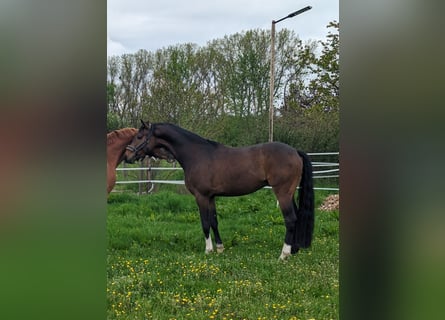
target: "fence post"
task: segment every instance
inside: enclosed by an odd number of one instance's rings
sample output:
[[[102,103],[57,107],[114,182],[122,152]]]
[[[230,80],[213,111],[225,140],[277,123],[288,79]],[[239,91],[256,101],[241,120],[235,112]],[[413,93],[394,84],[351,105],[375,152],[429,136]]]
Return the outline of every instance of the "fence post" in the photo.
[[[150,157],[146,157],[146,164],[147,168],[150,168],[151,166],[151,159]],[[146,170],[146,180],[151,180],[151,170]],[[145,191],[148,195],[148,193],[150,189],[150,182],[147,182],[145,185]]]
[[[138,184],[138,194],[141,195],[142,195],[142,184],[140,181]],[[138,175],[139,180],[142,180],[143,174],[143,170],[139,170]],[[143,160],[141,163],[141,167],[143,167]]]

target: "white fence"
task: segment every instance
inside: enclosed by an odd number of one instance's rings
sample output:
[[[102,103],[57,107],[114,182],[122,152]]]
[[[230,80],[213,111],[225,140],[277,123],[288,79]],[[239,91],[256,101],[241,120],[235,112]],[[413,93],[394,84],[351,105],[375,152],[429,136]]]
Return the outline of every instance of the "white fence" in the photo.
[[[322,162],[312,161],[312,165],[314,169],[313,174],[313,179],[339,178],[339,162]],[[185,184],[184,180],[157,180],[148,179],[144,180],[120,180],[115,183],[118,184],[130,184],[135,183],[142,184],[146,184],[150,183],[152,186],[149,192],[152,191],[155,184],[166,184],[183,185]],[[116,168],[116,171],[155,171],[178,170],[184,170],[180,167],[152,167],[147,167],[132,168],[120,167]],[[339,152],[328,152],[324,153],[307,153],[312,158],[319,156],[332,156],[334,155],[339,156]],[[339,188],[331,188],[315,187],[314,190],[326,190],[339,191]],[[315,170],[315,168],[326,168],[322,170]],[[264,188],[272,188],[267,186]]]

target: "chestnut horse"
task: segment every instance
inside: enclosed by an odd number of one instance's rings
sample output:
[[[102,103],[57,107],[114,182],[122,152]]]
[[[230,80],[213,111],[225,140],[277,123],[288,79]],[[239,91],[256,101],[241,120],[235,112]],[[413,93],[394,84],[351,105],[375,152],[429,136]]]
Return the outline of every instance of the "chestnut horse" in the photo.
[[[134,128],[122,128],[124,129],[115,130],[107,134],[107,193],[109,194],[114,187],[116,182],[116,168],[125,158],[125,153],[126,147],[132,140],[138,131],[138,129]],[[164,159],[170,162],[174,159],[172,155],[167,150],[162,147],[153,149],[153,153],[151,156],[156,157],[154,158]]]
[[[276,196],[285,221],[286,232],[283,247],[279,258],[283,260],[301,248],[306,248],[311,245],[314,223],[314,195],[312,179],[312,166],[308,156],[304,153],[282,143],[276,142],[265,143],[247,147],[237,148],[228,147],[216,142],[208,140],[175,125],[166,123],[147,123],[141,120],[142,125],[125,152],[126,161],[131,163],[148,155],[153,155],[157,148],[165,148],[180,164],[184,171],[186,187],[194,196],[198,205],[206,244],[205,253],[213,252],[213,245],[210,233],[210,227],[215,238],[217,252],[222,252],[224,248],[218,229],[218,224],[215,203],[215,196],[235,196],[249,194],[265,186],[271,186]],[[295,204],[294,193],[299,185],[298,193],[299,205]]]
[[[114,187],[116,182],[116,167],[124,160],[125,154],[124,155],[126,146],[130,143],[138,131],[138,129],[134,128],[124,128],[119,130],[115,130],[107,134],[107,193],[109,194]]]

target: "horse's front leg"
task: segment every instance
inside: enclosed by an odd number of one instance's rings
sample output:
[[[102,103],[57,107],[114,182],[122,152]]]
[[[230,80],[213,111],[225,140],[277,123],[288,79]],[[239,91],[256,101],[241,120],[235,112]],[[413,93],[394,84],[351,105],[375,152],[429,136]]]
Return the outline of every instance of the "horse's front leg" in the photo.
[[[216,247],[218,253],[222,253],[224,250],[224,246],[221,239],[218,228],[217,214],[216,209],[215,202],[215,198],[213,197],[209,199],[209,211],[210,225],[213,231],[215,237]]]
[[[210,198],[199,195],[195,195],[196,201],[198,205],[200,213],[202,228],[204,233],[206,246],[205,253],[207,254],[213,251],[213,245],[211,236],[210,231],[210,227],[213,231],[214,237],[215,237],[217,252],[221,253],[225,250],[219,233],[218,226],[217,216],[215,202],[215,198],[213,197]]]
[[[205,238],[205,253],[207,254],[213,251],[213,245],[210,233],[210,227],[209,206],[209,199],[200,195],[195,195],[195,198],[199,208],[202,227]]]

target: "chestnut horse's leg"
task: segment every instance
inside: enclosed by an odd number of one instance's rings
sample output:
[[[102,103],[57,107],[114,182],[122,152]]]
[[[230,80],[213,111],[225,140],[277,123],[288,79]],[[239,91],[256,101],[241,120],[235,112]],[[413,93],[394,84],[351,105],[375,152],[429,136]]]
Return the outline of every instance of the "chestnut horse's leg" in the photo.
[[[116,181],[116,172],[114,167],[107,164],[107,194],[109,194],[111,192],[115,185]]]

